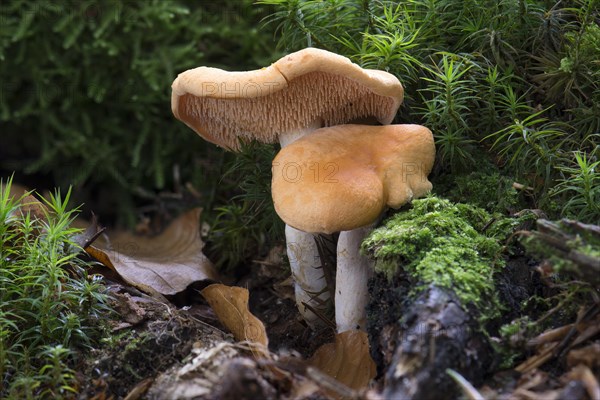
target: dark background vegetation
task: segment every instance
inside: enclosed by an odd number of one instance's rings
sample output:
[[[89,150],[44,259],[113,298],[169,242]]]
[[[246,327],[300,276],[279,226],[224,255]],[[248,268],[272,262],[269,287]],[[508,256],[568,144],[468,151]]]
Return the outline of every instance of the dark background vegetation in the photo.
[[[133,224],[140,216],[140,206],[160,202],[159,191],[175,191],[189,181],[201,195],[200,201],[213,228],[212,239],[219,264],[233,266],[267,242],[280,238],[281,226],[269,205],[269,163],[276,149],[255,145],[238,158],[206,143],[173,118],[170,111],[170,84],[179,72],[202,64],[233,70],[262,68],[286,53],[312,45],[342,54],[365,67],[387,70],[399,77],[406,89],[406,100],[395,122],[425,124],[435,132],[439,159],[433,176],[435,191],[457,200],[478,202],[508,212],[520,207],[542,208],[553,217],[572,216],[589,222],[600,220],[600,178],[597,172],[600,124],[600,32],[597,0],[545,1],[519,0],[490,1],[484,0],[349,1],[281,0],[223,2],[158,0],[154,1],[7,1],[0,6],[0,110],[1,128],[0,169],[5,176],[15,170],[18,180],[41,190],[74,185],[73,200],[98,213],[106,223]],[[511,185],[514,180],[528,189],[517,194]]]
[[[0,56],[1,96],[0,111],[2,138],[0,165],[3,175],[15,171],[20,182],[29,183],[41,190],[59,186],[65,188],[73,184],[75,200],[84,203],[108,221],[133,222],[135,206],[141,203],[140,191],[174,190],[173,168],[178,167],[182,182],[193,182],[204,197],[205,206],[212,204],[223,170],[224,152],[198,138],[184,125],[174,119],[170,110],[170,86],[177,74],[187,69],[202,65],[233,69],[256,69],[278,58],[272,31],[259,27],[270,7],[252,5],[251,1],[102,1],[6,1],[0,7]]]

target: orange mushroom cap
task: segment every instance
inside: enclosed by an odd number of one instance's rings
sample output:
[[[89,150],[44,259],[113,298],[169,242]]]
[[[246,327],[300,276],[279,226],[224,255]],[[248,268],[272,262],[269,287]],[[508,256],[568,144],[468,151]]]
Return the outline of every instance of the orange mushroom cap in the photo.
[[[434,164],[435,148],[432,133],[428,128],[418,125],[392,125],[382,126],[341,125],[316,130],[282,149],[273,161],[272,195],[276,211],[285,223],[302,231],[316,233],[330,233],[349,230],[368,225],[375,221],[386,207],[398,208],[415,198],[423,196],[431,190],[432,185],[427,178]]]

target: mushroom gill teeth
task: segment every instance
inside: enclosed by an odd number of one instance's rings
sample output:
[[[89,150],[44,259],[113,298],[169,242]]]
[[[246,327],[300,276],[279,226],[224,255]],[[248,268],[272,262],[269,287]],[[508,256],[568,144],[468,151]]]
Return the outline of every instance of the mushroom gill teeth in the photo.
[[[242,137],[246,139],[257,137],[264,142],[276,142],[278,134],[299,129],[320,118],[325,126],[339,125],[354,119],[372,115],[380,119],[384,118],[395,105],[393,98],[382,98],[358,83],[342,76],[319,72],[310,72],[290,82],[288,88],[262,97],[226,99],[203,98],[186,95],[181,108],[181,116],[184,121],[201,121],[203,128],[210,140],[234,149],[238,148],[237,138],[241,132],[245,133]]]

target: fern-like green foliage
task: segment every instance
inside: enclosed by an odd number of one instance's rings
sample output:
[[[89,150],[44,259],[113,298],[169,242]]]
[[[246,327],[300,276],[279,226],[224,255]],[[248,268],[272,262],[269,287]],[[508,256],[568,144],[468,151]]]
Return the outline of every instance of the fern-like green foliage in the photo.
[[[163,189],[172,187],[172,168],[178,164],[184,182],[192,180],[201,191],[214,186],[213,171],[199,170],[195,167],[209,157],[212,145],[208,145],[172,116],[170,109],[170,85],[179,72],[202,65],[210,65],[236,70],[260,67],[279,57],[271,46],[272,36],[268,30],[258,30],[258,23],[267,11],[265,7],[253,7],[252,0],[213,2],[189,0],[108,1],[100,0],[70,1],[65,0],[32,2],[10,0],[0,2],[0,128],[2,135],[0,154],[0,170],[47,174],[49,187],[74,185],[74,194],[104,216],[116,211],[122,217],[132,217],[133,194],[137,187]]]
[[[207,250],[217,266],[227,270],[251,261],[251,257],[267,253],[270,247],[278,243],[283,243],[283,223],[275,212],[271,196],[271,162],[276,154],[276,149],[272,146],[253,142],[251,143],[242,143],[240,154],[233,157],[227,164],[221,183],[229,187],[239,187],[236,193],[231,199],[219,199],[217,202],[223,205],[216,208],[216,213],[209,214],[207,221],[211,227],[209,233]]]
[[[73,241],[74,235],[81,231],[70,227],[77,211],[68,209],[69,193],[63,198],[57,192],[46,202],[47,212],[42,220],[24,210],[17,199],[10,195],[11,180],[5,186],[0,186],[0,380],[0,398],[68,398],[76,385],[73,369],[75,359],[71,351],[77,348],[90,347],[97,341],[101,332],[100,317],[108,311],[107,297],[99,280],[87,275],[84,263],[77,257],[79,249]]]
[[[600,175],[598,171],[600,168],[600,160],[598,160],[597,154],[591,158],[599,161],[592,161],[585,153],[575,152],[573,162],[571,166],[560,166],[559,168],[564,177],[560,180],[558,184],[551,193],[553,196],[562,197],[562,201],[563,207],[562,212],[568,217],[593,221],[600,213]],[[598,147],[596,153],[600,152],[600,147]]]
[[[346,56],[362,66],[387,70],[402,80],[407,95],[395,123],[421,123],[433,129],[439,154],[433,177],[436,186],[477,169],[486,157],[497,166],[494,176],[507,176],[533,188],[530,207],[550,207],[592,221],[600,219],[591,202],[595,197],[586,181],[597,182],[597,168],[588,168],[583,182],[574,153],[592,167],[598,160],[600,124],[600,58],[598,16],[599,0],[569,0],[555,3],[542,0],[400,0],[250,0],[215,2],[184,0],[153,0],[134,2],[88,0],[81,2],[58,1],[29,3],[13,0],[0,3],[0,85],[0,127],[3,136],[0,151],[0,171],[24,171],[50,174],[57,186],[72,184],[87,207],[100,211],[115,211],[132,219],[137,188],[169,189],[173,167],[178,166],[184,182],[191,181],[201,194],[206,218],[212,228],[208,248],[217,264],[231,266],[256,254],[281,235],[281,223],[273,214],[268,188],[273,147],[254,156],[233,157],[206,143],[170,115],[170,84],[178,72],[204,64],[235,70],[263,67],[286,53],[314,45]],[[510,204],[500,197],[488,203]],[[469,191],[463,191],[461,201],[468,202]],[[233,168],[239,175],[225,174]]]
[[[431,67],[423,66],[431,77],[422,77],[429,84],[421,91],[425,107],[420,113],[426,125],[435,133],[439,161],[455,168],[460,167],[466,169],[473,166],[475,161],[471,154],[473,150],[474,136],[469,119],[469,110],[474,107],[477,99],[475,90],[477,82],[467,74],[473,66],[468,60],[442,53],[440,61]]]
[[[397,76],[405,85],[406,97],[396,122],[425,124],[434,131],[438,152],[437,174],[443,177],[445,172],[462,173],[474,168],[483,150],[507,174],[533,187],[536,207],[548,205],[553,201],[568,201],[563,195],[550,198],[549,193],[565,194],[565,182],[580,176],[569,172],[573,164],[573,151],[585,156],[590,166],[597,161],[600,129],[600,30],[598,22],[599,0],[576,0],[557,2],[538,0],[468,0],[459,2],[451,0],[416,0],[394,1],[357,0],[260,0],[259,4],[273,6],[275,11],[266,19],[280,37],[279,47],[289,51],[309,46],[315,46],[343,54],[364,67],[384,69]],[[586,213],[573,212],[588,220],[600,219],[592,204],[585,203]],[[558,204],[567,213],[576,202]],[[586,202],[594,198],[588,193],[579,200]],[[596,177],[599,171],[592,169],[588,173]]]

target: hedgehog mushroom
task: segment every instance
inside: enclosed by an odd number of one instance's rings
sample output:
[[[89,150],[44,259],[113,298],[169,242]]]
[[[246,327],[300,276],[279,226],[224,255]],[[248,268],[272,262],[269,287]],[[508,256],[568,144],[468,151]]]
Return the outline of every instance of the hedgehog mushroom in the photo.
[[[368,298],[367,283],[371,270],[368,260],[358,252],[365,234],[387,207],[397,208],[428,193],[432,186],[427,177],[432,168],[435,156],[434,140],[430,130],[420,125],[392,125],[384,126],[340,125],[317,130],[282,149],[273,162],[272,195],[276,211],[286,224],[304,232],[319,233],[341,232],[338,241],[335,298],[336,323],[338,332],[365,327],[366,317],[365,309]]]
[[[319,49],[309,48],[287,55],[268,67],[259,70],[244,72],[230,72],[208,67],[200,67],[183,72],[173,81],[171,102],[173,114],[206,140],[230,150],[239,150],[240,143],[255,140],[266,143],[280,142],[282,148],[318,128],[346,123],[365,118],[372,118],[383,124],[390,124],[403,98],[403,88],[397,78],[384,71],[363,69],[345,57]],[[286,226],[286,237],[291,268],[296,282],[297,304],[307,303],[317,307],[329,297],[322,274],[315,264],[319,257],[313,236]],[[299,308],[307,322],[315,321],[317,317],[304,307]],[[314,285],[303,286],[298,282],[314,282]],[[298,275],[298,271],[309,275],[304,279]],[[316,299],[315,293],[322,293]]]

